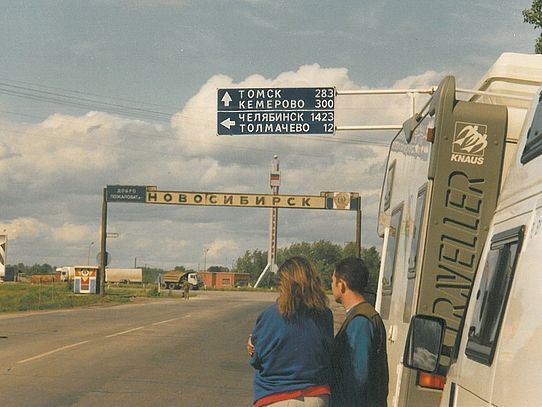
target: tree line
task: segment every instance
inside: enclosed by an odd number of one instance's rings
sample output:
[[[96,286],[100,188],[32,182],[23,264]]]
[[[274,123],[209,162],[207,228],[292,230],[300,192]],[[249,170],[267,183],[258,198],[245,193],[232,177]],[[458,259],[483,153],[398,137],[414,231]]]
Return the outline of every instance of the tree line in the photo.
[[[295,243],[285,248],[278,249],[276,262],[278,266],[287,259],[293,256],[302,256],[308,259],[314,266],[319,273],[323,283],[326,288],[331,287],[331,277],[333,272],[334,264],[341,259],[355,255],[355,246],[352,241],[344,245],[337,244],[327,241],[322,240],[320,241]],[[256,249],[252,251],[246,251],[245,254],[236,261],[235,266],[236,271],[240,272],[249,273],[251,282],[255,283],[267,264],[268,251],[263,251]],[[364,260],[369,270],[369,291],[376,292],[379,268],[380,266],[380,255],[374,246],[369,248],[362,248],[360,257]],[[268,285],[272,283],[270,280],[263,283]]]

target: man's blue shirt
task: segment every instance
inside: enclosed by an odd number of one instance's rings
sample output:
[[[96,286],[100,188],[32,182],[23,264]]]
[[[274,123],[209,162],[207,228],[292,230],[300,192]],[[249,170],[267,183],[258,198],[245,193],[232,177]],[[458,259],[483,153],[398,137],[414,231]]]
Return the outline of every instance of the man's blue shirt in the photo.
[[[367,318],[361,317],[355,317],[348,325],[346,329],[346,343],[341,356],[342,360],[340,364],[344,369],[341,373],[342,391],[345,399],[354,401],[360,405],[365,405],[359,402],[367,399],[367,393],[369,381],[369,371],[370,351],[373,339],[373,327],[371,323]]]

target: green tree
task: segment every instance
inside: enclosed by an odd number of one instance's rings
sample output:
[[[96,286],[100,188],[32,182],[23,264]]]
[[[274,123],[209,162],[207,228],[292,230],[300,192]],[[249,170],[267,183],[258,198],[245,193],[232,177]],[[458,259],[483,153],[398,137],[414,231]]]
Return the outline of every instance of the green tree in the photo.
[[[28,276],[30,276],[36,274],[50,274],[55,272],[55,270],[51,265],[47,264],[35,264],[31,266],[28,266],[22,263],[19,263],[16,267],[16,271],[23,273]]]
[[[309,242],[293,243],[289,247],[281,248],[277,251],[277,264],[279,265],[289,258],[295,256],[302,256],[308,259],[314,266],[321,277],[324,286],[328,289],[331,287],[331,278],[334,266],[336,262],[343,258],[355,255],[355,246],[352,241],[343,246],[327,241],[322,240],[315,242]],[[267,252],[257,250],[252,251],[247,251],[244,256],[238,259],[236,263],[236,269],[240,272],[246,272],[251,274],[251,282],[255,283],[260,274],[267,264]],[[368,291],[376,292],[378,275],[380,264],[380,256],[375,247],[361,249],[361,257],[365,262],[369,270],[369,280]],[[260,285],[264,286],[268,285],[272,278]]]
[[[347,242],[343,248],[343,257],[355,257],[356,249],[355,242]]]
[[[252,252],[247,250],[244,255],[244,256],[237,259],[235,267],[237,272],[250,274],[250,282],[255,283],[259,276],[266,266],[267,264],[267,251],[262,251],[257,249]]]
[[[296,256],[301,256],[307,258],[314,266],[319,273],[323,283],[326,288],[330,287],[334,263],[338,261],[342,256],[342,247],[338,245],[328,241],[321,240],[316,242],[311,243],[307,242],[295,243],[286,248],[279,249],[277,255],[277,264],[279,265],[289,258]]]
[[[380,262],[381,260],[380,255],[374,246],[368,248],[362,248],[360,256],[365,263],[369,271],[369,279],[368,284],[367,291],[376,292],[378,284],[378,277],[380,266]]]
[[[286,260],[291,257],[297,256],[301,256],[310,259],[311,257],[311,243],[305,242],[299,243],[292,243],[289,247],[283,248],[278,249],[277,254],[277,258],[276,260],[278,265],[282,264]]]
[[[533,0],[532,4],[530,9],[525,9],[522,13],[524,18],[524,22],[528,23],[533,25],[535,29],[542,29],[542,0]],[[538,37],[535,44],[535,53],[542,54],[542,32]]]
[[[319,272],[325,288],[331,288],[331,280],[335,263],[344,257],[342,254],[343,250],[342,246],[326,241],[317,241],[312,244],[311,253],[311,259],[316,266]]]
[[[156,268],[144,267],[143,270],[143,282],[146,283],[156,283],[160,274],[164,273],[164,269]]]
[[[223,266],[210,266],[209,268],[208,266],[208,271],[211,272],[226,272],[230,270],[227,267]]]

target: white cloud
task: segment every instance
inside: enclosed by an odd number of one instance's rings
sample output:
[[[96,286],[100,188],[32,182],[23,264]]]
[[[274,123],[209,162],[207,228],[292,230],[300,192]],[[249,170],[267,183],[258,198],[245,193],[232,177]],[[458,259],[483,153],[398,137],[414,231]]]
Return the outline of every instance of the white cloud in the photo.
[[[0,225],[0,230],[6,230],[7,235],[12,239],[28,238],[33,239],[45,236],[48,234],[49,228],[45,223],[37,219],[28,217],[20,217]]]
[[[430,71],[427,71],[419,75],[411,75],[396,81],[392,87],[399,89],[415,89],[428,88],[432,86],[437,86],[444,77],[450,73]]]
[[[97,236],[95,228],[89,225],[81,224],[76,224],[66,223],[57,227],[51,225],[39,219],[28,217],[20,217],[8,222],[0,224],[0,232],[5,230],[11,240],[26,239],[43,239],[49,241],[53,240],[62,243],[76,243],[87,242],[89,236]]]
[[[239,245],[236,241],[232,240],[222,240],[219,239],[212,241],[208,248],[207,256],[209,260],[222,258],[230,256],[231,258],[231,254],[239,251]]]
[[[79,225],[68,223],[66,223],[61,226],[56,228],[52,228],[51,233],[53,239],[59,242],[86,242],[88,239],[88,237],[94,235],[96,232],[95,228],[88,225]]]

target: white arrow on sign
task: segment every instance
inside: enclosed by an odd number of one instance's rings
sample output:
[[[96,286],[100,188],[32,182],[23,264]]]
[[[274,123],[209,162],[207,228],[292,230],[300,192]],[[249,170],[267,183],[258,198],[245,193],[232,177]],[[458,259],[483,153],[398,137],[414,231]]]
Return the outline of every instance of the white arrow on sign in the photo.
[[[227,108],[232,100],[232,99],[228,92],[226,92],[221,100],[223,103]]]
[[[221,122],[220,124],[229,129],[233,126],[235,126],[235,121],[232,121],[228,116],[228,118]]]

